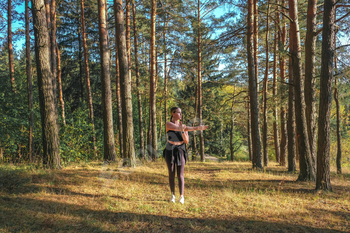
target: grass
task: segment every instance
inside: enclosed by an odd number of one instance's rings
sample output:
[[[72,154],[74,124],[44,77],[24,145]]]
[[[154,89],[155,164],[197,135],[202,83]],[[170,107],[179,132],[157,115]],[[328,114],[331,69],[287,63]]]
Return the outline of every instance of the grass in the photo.
[[[269,167],[262,171],[252,170],[249,162],[189,162],[185,169],[185,205],[178,204],[178,188],[176,193],[177,199],[175,204],[169,203],[170,195],[167,172],[164,160],[153,163],[147,163],[134,168],[121,168],[117,164],[105,166],[100,163],[92,163],[66,167],[62,170],[51,170],[35,169],[29,166],[18,166],[4,165],[0,166],[0,233],[15,232],[213,232],[350,232],[350,166],[343,167],[343,175],[337,175],[333,168],[331,182],[334,192],[315,191],[315,182],[295,182],[298,173],[289,173],[283,168],[271,162]]]

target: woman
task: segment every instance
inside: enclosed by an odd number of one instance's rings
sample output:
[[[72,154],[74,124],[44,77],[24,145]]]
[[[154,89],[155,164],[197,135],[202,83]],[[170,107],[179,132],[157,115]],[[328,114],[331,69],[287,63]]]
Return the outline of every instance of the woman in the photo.
[[[183,124],[180,120],[182,116],[181,108],[176,107],[171,108],[171,115],[170,122],[166,122],[166,130],[168,138],[168,142],[163,152],[163,155],[167,164],[169,176],[169,181],[170,189],[172,194],[170,202],[175,203],[175,167],[177,171],[180,195],[179,203],[184,204],[184,199],[183,195],[184,189],[184,168],[188,157],[187,156],[185,145],[189,142],[188,131],[203,130],[207,129],[208,126],[201,125],[194,127],[190,127]]]

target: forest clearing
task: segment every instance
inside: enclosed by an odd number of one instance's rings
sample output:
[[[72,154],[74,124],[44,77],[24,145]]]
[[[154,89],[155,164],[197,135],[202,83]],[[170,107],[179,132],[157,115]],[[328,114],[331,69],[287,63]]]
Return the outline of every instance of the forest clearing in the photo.
[[[331,167],[331,175],[333,192],[323,191],[316,191],[314,182],[296,182],[297,172],[290,173],[276,163],[263,170],[252,170],[250,162],[188,162],[185,171],[185,204],[169,203],[169,187],[165,162],[161,160],[157,162],[147,162],[135,168],[123,168],[115,164],[105,166],[100,163],[88,163],[69,166],[62,170],[36,169],[32,167],[4,165],[0,167],[0,233],[13,232],[350,232],[350,164],[343,164],[343,174],[336,174],[336,167]]]

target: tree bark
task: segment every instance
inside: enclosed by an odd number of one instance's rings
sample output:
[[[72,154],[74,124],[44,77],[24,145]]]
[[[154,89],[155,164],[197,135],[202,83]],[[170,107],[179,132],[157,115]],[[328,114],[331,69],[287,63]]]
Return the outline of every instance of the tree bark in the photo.
[[[110,63],[108,39],[108,32],[106,14],[106,8],[105,4],[107,4],[106,0],[98,0],[98,6],[99,28],[100,46],[101,68],[102,97],[103,118],[104,132],[104,161],[116,161],[115,145],[114,138],[112,104],[110,77]]]
[[[250,141],[252,141],[251,136],[251,122],[250,105],[250,99],[248,94],[247,99],[247,123],[248,139],[248,145],[249,157],[250,161],[253,161],[252,142]]]
[[[290,51],[292,59],[293,73],[293,78],[295,85],[295,111],[299,114],[296,114],[296,118],[298,138],[298,143],[300,171],[299,175],[298,180],[302,181],[315,179],[315,171],[313,166],[312,161],[308,137],[306,119],[304,89],[304,83],[302,75],[301,53],[300,40],[300,36],[298,18],[298,8],[296,0],[289,0],[289,15],[292,20],[290,24],[290,36],[292,44],[290,46],[291,50]]]
[[[61,64],[60,53],[57,43],[56,45],[57,63],[57,69],[58,73],[57,77],[58,83],[59,99],[61,107],[61,116],[65,127],[66,124],[65,117],[65,104],[63,99],[63,95],[61,79]]]
[[[279,139],[278,120],[278,113],[277,94],[277,54],[278,50],[277,46],[278,42],[278,26],[276,22],[275,25],[274,44],[274,52],[273,71],[273,89],[274,105],[273,112],[274,120],[273,124],[274,134],[274,144],[275,148],[276,162],[280,162],[280,146]],[[276,16],[280,15],[276,11]]]
[[[51,65],[52,73],[54,80],[53,79],[54,94],[56,97],[57,89],[57,79],[56,81],[57,73],[57,58],[56,60],[57,53],[56,55],[57,42],[56,31],[57,33],[56,22],[56,0],[51,0],[51,11],[50,15],[51,27],[50,32],[51,30],[51,39],[50,43],[51,49],[50,53],[51,57]],[[65,118],[63,118],[63,122],[65,126],[66,125]]]
[[[253,12],[253,0],[248,0],[248,14],[247,37],[247,42],[248,64],[249,88],[250,99],[251,115],[251,128],[252,132],[253,158],[253,168],[262,168],[261,153],[261,148],[259,124],[259,105],[257,99],[257,84],[256,77],[254,71],[255,69],[253,53],[253,19],[254,21]]]
[[[26,73],[27,79],[28,99],[29,121],[29,144],[28,142],[29,154],[28,152],[30,162],[35,162],[34,135],[33,137],[34,124],[33,103],[33,89],[32,84],[31,63],[30,45],[29,24],[29,0],[25,0],[25,24],[26,46]]]
[[[234,85],[233,97],[232,101],[231,110],[231,122],[230,139],[230,147],[231,159],[232,163],[234,160],[234,156],[233,139],[234,123],[235,117],[234,119],[233,105],[234,107],[235,97],[235,91],[236,85]]]
[[[125,33],[124,24],[124,16],[123,11],[122,0],[115,0],[116,22],[116,32],[118,51],[119,64],[120,76],[122,108],[123,136],[123,159],[124,157],[123,166],[129,166],[134,167],[136,164],[135,150],[134,141],[134,132],[132,110],[131,78],[129,75],[128,62]]]
[[[125,16],[126,34],[126,44],[128,59],[128,70],[130,78],[132,77],[131,72],[131,54],[130,37],[130,0],[126,0],[125,12]]]
[[[332,190],[330,179],[330,143],[331,145],[330,136],[330,116],[331,112],[332,90],[333,68],[333,58],[334,54],[333,49],[332,42],[334,35],[335,0],[325,0],[324,3],[323,29],[322,36],[322,50],[321,67],[320,90],[320,100],[319,111],[318,132],[317,168],[316,185],[316,189],[328,190]]]
[[[254,68],[256,80],[257,94],[258,92],[257,98],[259,98],[259,81],[258,60],[258,18],[258,0],[254,0],[253,5],[254,3]],[[258,99],[257,101],[259,101]]]
[[[342,155],[341,142],[340,120],[340,108],[338,96],[338,90],[337,86],[338,86],[337,82],[337,78],[336,76],[335,80],[334,97],[336,105],[337,124],[337,128],[336,132],[337,136],[337,155],[336,162],[337,170],[337,174],[342,174],[341,159]],[[337,54],[335,49],[334,60],[334,65],[336,72],[338,71],[337,68]],[[337,38],[336,33],[337,35],[337,29],[334,33],[334,48],[338,47],[337,46],[336,44]],[[334,13],[335,17],[334,20],[336,20],[336,13]]]
[[[59,137],[58,132],[59,130],[57,122],[57,108],[55,104],[55,99],[53,87],[53,78],[50,65],[50,48],[48,45],[49,41],[49,37],[46,18],[45,6],[43,0],[32,0],[32,12],[34,23],[35,47],[37,70],[39,93],[39,98],[41,118],[42,127],[43,157],[43,165],[52,168],[61,168],[59,150]]]
[[[13,54],[12,35],[12,0],[8,0],[8,41],[9,65],[9,69],[11,85],[12,90],[16,93],[16,89],[14,73],[14,61]]]
[[[144,159],[145,157],[144,137],[143,128],[142,106],[141,93],[140,88],[141,90],[140,79],[139,70],[138,51],[138,40],[137,36],[136,17],[136,3],[134,2],[132,7],[133,15],[133,20],[134,36],[134,40],[135,60],[136,77],[137,95],[138,106],[139,120],[140,140],[140,157]]]
[[[89,66],[88,53],[88,49],[86,40],[85,23],[84,1],[85,0],[81,0],[81,25],[82,37],[83,47],[84,65],[85,73],[86,93],[87,103],[89,111],[89,120],[92,126],[92,133],[93,145],[95,157],[97,157],[97,153],[96,138],[95,133],[94,116],[93,105],[91,89],[90,77]]]
[[[297,170],[296,169],[296,142],[295,115],[295,96],[294,85],[293,72],[291,59],[290,57],[289,68],[289,94],[288,107],[289,105],[288,112],[288,163],[288,171],[292,172]]]
[[[267,87],[268,83],[269,67],[269,15],[270,5],[268,0],[267,17],[266,15],[267,20],[266,21],[267,25],[266,30],[266,38],[265,42],[266,46],[266,67],[264,80],[263,85],[263,102],[264,106],[263,111],[263,150],[264,166],[268,167],[268,161],[267,142]]]
[[[156,54],[155,34],[156,30],[156,12],[157,2],[156,0],[152,0],[151,17],[151,32],[150,55],[150,108],[151,128],[152,146],[151,150],[152,149],[151,153],[153,162],[157,160],[157,141],[156,108]]]
[[[307,30],[305,44],[305,87],[304,91],[305,95],[306,113],[307,127],[310,147],[310,151],[312,160],[312,164],[315,170],[316,162],[316,97],[315,84],[316,80],[315,75],[315,68],[316,32],[317,0],[308,0],[307,21]]]

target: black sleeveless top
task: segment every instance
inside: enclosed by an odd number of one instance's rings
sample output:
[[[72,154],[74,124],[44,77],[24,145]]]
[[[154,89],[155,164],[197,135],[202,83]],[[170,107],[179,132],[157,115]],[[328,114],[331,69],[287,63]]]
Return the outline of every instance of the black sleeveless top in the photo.
[[[168,138],[168,140],[173,142],[177,142],[184,141],[182,135],[181,131],[176,131],[170,130],[167,132]]]

